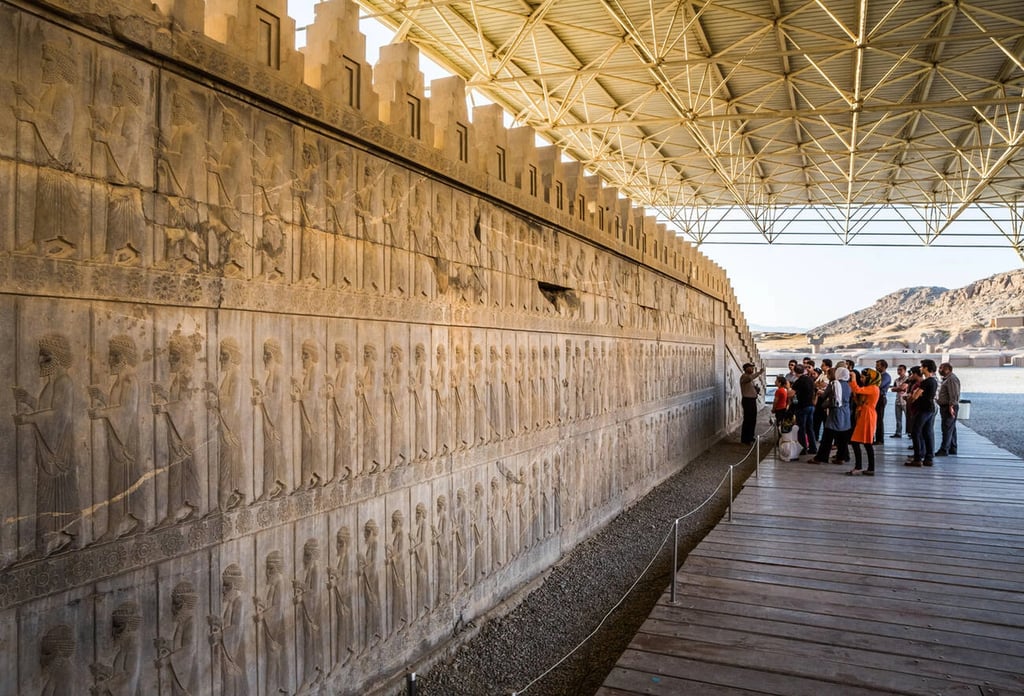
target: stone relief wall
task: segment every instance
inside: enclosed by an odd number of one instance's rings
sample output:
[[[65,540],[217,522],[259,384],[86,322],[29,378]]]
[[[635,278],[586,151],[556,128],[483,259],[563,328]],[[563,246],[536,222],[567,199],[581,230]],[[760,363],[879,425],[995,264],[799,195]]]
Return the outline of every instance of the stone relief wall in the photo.
[[[732,420],[723,375],[754,350],[727,283],[712,265],[627,209],[600,225],[582,209],[550,207],[405,138],[363,113],[378,106],[363,84],[330,84],[331,69],[312,71],[325,98],[295,82],[301,57],[282,52],[291,84],[231,47],[256,5],[241,7],[217,28],[227,45],[202,36],[202,9],[189,3],[104,6],[100,26],[90,5],[57,7],[108,41],[0,1],[0,62],[0,105],[14,116],[0,120],[0,355],[0,375],[10,386],[0,397],[0,647],[0,694],[210,694],[361,693],[407,665],[545,568],[719,436]],[[336,47],[335,37],[352,37],[356,13],[344,2],[321,3],[310,56],[371,72]],[[408,70],[389,70],[390,102]]]

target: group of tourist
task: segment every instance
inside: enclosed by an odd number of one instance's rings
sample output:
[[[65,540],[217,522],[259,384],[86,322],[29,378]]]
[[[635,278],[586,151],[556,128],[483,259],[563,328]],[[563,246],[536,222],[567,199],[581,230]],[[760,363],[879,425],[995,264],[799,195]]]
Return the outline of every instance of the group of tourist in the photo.
[[[830,359],[823,359],[819,368],[811,358],[804,358],[802,364],[790,359],[788,373],[777,375],[772,406],[773,420],[785,430],[797,432],[795,439],[787,436],[787,446],[793,449],[792,459],[799,455],[812,455],[808,462],[848,464],[852,449],[854,463],[847,476],[873,476],[875,472],[875,446],[884,443],[884,415],[889,393],[893,395],[896,427],[890,438],[903,438],[904,431],[910,437],[912,454],[904,464],[911,467],[933,466],[934,458],[957,453],[956,423],[959,412],[960,382],[948,361],[936,366],[935,360],[923,359],[918,366],[897,365],[897,377],[893,379],[885,359],[876,360],[874,368],[856,369],[852,360],[840,360],[835,366]],[[746,364],[741,379],[741,395],[744,399],[744,422],[741,441],[753,442],[757,394],[753,383],[765,370],[755,371],[753,364]],[[938,413],[942,441],[935,449],[935,421]],[[748,420],[748,395],[752,395],[753,417]]]

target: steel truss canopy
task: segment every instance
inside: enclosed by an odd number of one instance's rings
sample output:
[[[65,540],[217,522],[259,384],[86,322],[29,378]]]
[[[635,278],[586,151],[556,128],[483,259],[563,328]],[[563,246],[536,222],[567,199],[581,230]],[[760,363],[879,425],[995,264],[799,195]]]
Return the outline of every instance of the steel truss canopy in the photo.
[[[1024,197],[1024,2],[1018,0],[599,0],[360,0],[367,11],[480,91],[638,203],[649,206],[697,243],[712,243],[721,235],[746,235],[746,241],[778,242],[811,226],[824,243],[850,244],[869,235],[931,245],[956,237],[957,221],[965,222],[974,246],[1009,243],[1022,254],[1022,201]]]

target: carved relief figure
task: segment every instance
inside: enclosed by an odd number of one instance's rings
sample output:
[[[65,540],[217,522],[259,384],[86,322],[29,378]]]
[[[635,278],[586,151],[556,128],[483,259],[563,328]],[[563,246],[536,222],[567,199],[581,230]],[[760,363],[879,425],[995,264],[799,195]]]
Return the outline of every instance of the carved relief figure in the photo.
[[[409,551],[412,562],[412,575],[414,583],[413,604],[412,611],[414,619],[430,610],[429,588],[430,582],[430,576],[429,559],[427,543],[427,509],[423,503],[418,503],[415,510],[415,519],[412,531],[409,535],[410,546]]]
[[[510,538],[510,554],[517,555],[530,546],[529,531],[529,504],[530,498],[527,484],[524,478],[524,470],[521,466],[518,473],[518,480],[522,483],[516,487],[514,506],[516,506],[518,526],[518,534]],[[516,542],[512,545],[513,538]]]
[[[488,400],[488,420],[494,440],[499,440],[503,431],[501,416],[501,405],[508,385],[503,384],[501,356],[498,347],[492,345],[489,350],[489,362],[486,377],[486,381]]]
[[[505,425],[504,432],[507,432],[510,437],[515,435],[518,428],[517,396],[518,390],[516,384],[516,370],[513,361],[513,353],[510,345],[505,345],[504,350],[504,359],[502,364],[501,379],[503,393]]]
[[[451,535],[446,496],[442,495],[437,497],[436,508],[436,521],[431,527],[431,538],[434,549],[436,580],[436,596],[435,607],[451,598]]]
[[[182,580],[173,589],[171,595],[171,615],[174,631],[171,639],[158,638],[154,641],[157,653],[155,664],[158,670],[163,673],[162,683],[168,684],[170,696],[199,696],[198,665],[196,661],[197,639],[194,614],[198,601],[198,595],[190,581]]]
[[[334,236],[334,285],[342,289],[354,288],[357,282],[357,256],[353,240],[355,233],[352,220],[351,158],[344,148],[338,150],[334,156],[332,175],[325,181],[328,222],[328,229]]]
[[[383,386],[390,429],[390,455],[387,467],[391,468],[405,464],[407,460],[405,437],[405,401],[404,397],[405,381],[405,375],[403,365],[403,354],[400,346],[393,344],[390,349],[390,365],[388,371],[384,374]]]
[[[411,407],[413,418],[413,459],[418,461],[428,458],[430,454],[430,445],[427,424],[426,391],[427,371],[425,346],[421,343],[417,343],[414,350],[414,363],[409,375],[409,391],[412,402]]]
[[[427,257],[430,255],[430,235],[425,226],[429,224],[430,214],[426,191],[427,183],[421,183],[412,187],[410,208],[407,221],[410,233],[410,247],[415,252],[413,267],[413,290],[421,297],[431,297],[433,293],[430,265]]]
[[[438,344],[434,364],[434,369],[430,371],[430,389],[434,394],[434,456],[441,457],[449,453],[448,419],[452,417],[448,410],[448,368],[444,346]]]
[[[139,455],[139,407],[140,387],[136,374],[138,354],[134,339],[126,335],[118,335],[110,338],[108,350],[108,370],[115,380],[107,394],[97,386],[89,386],[91,405],[88,412],[90,419],[101,422],[105,434],[107,461],[107,493],[108,515],[107,528],[100,540],[105,541],[132,533],[141,525],[141,505],[138,494],[131,490],[141,478]]]
[[[245,604],[242,599],[243,572],[237,564],[231,563],[222,573],[221,616],[208,616],[209,630],[209,640],[213,651],[214,661],[219,667],[221,690],[222,696],[245,696],[249,693],[247,680],[248,668],[245,634],[246,626],[246,615]]]
[[[468,543],[470,530],[469,523],[469,513],[466,502],[466,494],[464,489],[458,488],[456,495],[455,519],[453,526],[453,532],[455,552],[455,592],[459,591],[470,583],[469,569],[468,565],[469,554]]]
[[[483,351],[479,344],[473,344],[473,363],[469,370],[468,376],[474,415],[474,434],[477,444],[482,444],[487,441],[489,433],[487,422],[488,417],[487,408],[487,402],[484,396],[484,382],[486,378],[483,355]]]
[[[75,639],[73,629],[64,623],[47,629],[39,643],[39,660],[42,682],[40,696],[75,696],[80,685],[74,682],[72,666],[70,660],[75,648]]]
[[[375,520],[371,519],[366,522],[364,529],[364,541],[365,549],[358,557],[358,570],[359,582],[364,608],[364,647],[370,647],[382,638],[382,630],[379,579],[377,563],[379,528]]]
[[[363,368],[357,376],[355,384],[355,391],[359,412],[359,424],[363,442],[362,463],[367,473],[373,474],[379,472],[381,459],[379,443],[380,435],[376,419],[377,409],[376,366],[377,354],[375,345],[366,343],[363,350]]]
[[[455,432],[455,451],[465,450],[473,440],[472,423],[469,418],[470,410],[472,406],[466,386],[467,369],[465,359],[465,351],[461,344],[456,344],[455,349],[455,361],[450,374],[450,398],[454,414],[452,421]],[[440,350],[444,346],[438,346]]]
[[[164,263],[177,271],[203,267],[206,261],[206,246],[196,203],[196,183],[200,178],[196,154],[205,150],[204,138],[199,132],[199,109],[191,95],[180,88],[172,92],[170,110],[170,122],[167,132],[158,133],[157,160],[161,191],[168,193],[168,217],[165,228]]]
[[[25,388],[14,387],[15,408],[14,425],[27,429],[33,441],[36,476],[36,553],[44,556],[76,545],[80,529],[81,512],[79,498],[76,452],[74,437],[74,385],[68,373],[72,363],[70,342],[66,336],[52,332],[40,338],[38,344],[38,368],[43,385],[38,397],[32,397]]]
[[[528,432],[532,424],[532,402],[533,390],[530,386],[533,380],[533,375],[527,363],[527,355],[525,346],[521,345],[518,348],[518,358],[515,370],[517,412],[520,432]]]
[[[216,240],[216,263],[226,276],[235,277],[243,275],[248,265],[249,252],[242,218],[241,203],[247,187],[251,185],[248,174],[251,170],[248,149],[251,144],[246,129],[237,113],[232,109],[224,108],[221,117],[222,139],[218,153],[211,148],[206,165],[212,180],[210,215],[210,228]]]
[[[262,260],[262,277],[268,280],[280,280],[286,276],[286,258],[287,238],[283,221],[281,215],[282,191],[290,190],[289,183],[290,179],[284,163],[284,138],[274,127],[267,127],[264,134],[263,151],[259,152],[254,162],[253,184],[256,188],[258,210],[262,223],[262,229],[256,244],[256,250],[260,253]]]
[[[299,263],[299,281],[314,285],[320,285],[323,280],[323,240],[320,231],[325,228],[323,207],[325,200],[320,150],[316,143],[306,142],[302,144],[302,170],[294,182],[298,199],[301,229],[301,243]]]
[[[266,375],[262,384],[256,379],[251,380],[252,392],[252,402],[258,411],[262,422],[263,458],[262,493],[258,500],[270,500],[278,498],[286,492],[288,477],[284,452],[282,428],[284,421],[284,377],[282,369],[283,356],[280,344],[276,338],[267,338],[263,345],[263,359]]]
[[[408,283],[407,277],[407,236],[406,223],[403,218],[406,196],[404,172],[393,172],[385,185],[385,196],[383,216],[383,223],[388,239],[386,240],[390,247],[389,293],[401,297],[405,296]]]
[[[474,485],[474,494],[473,507],[470,513],[474,551],[474,578],[483,577],[488,572],[487,539],[484,527],[487,523],[487,515],[484,486],[479,482]]]
[[[240,368],[242,356],[240,347],[236,339],[230,337],[221,340],[219,350],[219,363],[222,374],[219,387],[207,382],[207,407],[217,416],[218,430],[218,500],[220,509],[224,511],[233,509],[245,503],[245,495],[241,489],[244,484],[243,459],[241,432],[241,383]]]
[[[285,607],[287,598],[283,569],[283,554],[275,549],[268,554],[265,561],[267,586],[265,597],[253,596],[255,613],[254,618],[262,655],[265,690],[266,696],[275,696],[282,691],[288,693],[290,684],[287,644],[287,626],[285,618]]]
[[[141,110],[142,90],[139,77],[134,67],[125,66],[113,69],[110,86],[109,103],[105,105],[95,103],[89,107],[92,118],[91,135],[99,151],[99,160],[103,162],[107,179],[118,185],[109,189],[106,209],[107,215],[105,250],[105,259],[117,264],[124,265],[138,263],[141,247],[141,237],[145,227],[141,196],[138,188],[126,186],[137,182],[139,167],[139,148],[143,127]]]
[[[191,385],[191,373],[195,356],[195,348],[188,339],[176,331],[170,338],[167,351],[170,380],[166,387],[156,383],[152,384],[153,411],[164,422],[166,443],[164,454],[166,458],[165,468],[167,472],[167,508],[161,525],[184,521],[200,510],[201,502],[200,491],[194,455],[195,437],[192,402],[194,391]]]
[[[141,621],[138,605],[134,602],[128,601],[117,607],[111,616],[111,635],[113,639],[114,655],[110,664],[94,663],[91,667],[94,683],[90,691],[97,696],[136,696],[138,687],[141,648],[138,631]]]
[[[390,603],[390,633],[394,634],[404,629],[409,622],[408,599],[408,593],[406,585],[406,566],[404,554],[405,547],[404,516],[400,510],[395,510],[391,519],[391,529],[392,533],[390,543],[385,545],[385,559],[388,587],[388,596]]]
[[[336,535],[336,547],[338,562],[336,568],[328,568],[328,591],[333,600],[335,612],[334,637],[334,664],[341,665],[346,664],[355,651],[354,619],[352,601],[352,580],[350,571],[349,550],[351,542],[351,533],[347,526],[341,526]]]
[[[24,250],[57,257],[69,257],[81,246],[80,231],[86,227],[82,223],[80,197],[73,177],[76,110],[75,95],[81,80],[75,49],[69,37],[67,41],[47,40],[42,45],[41,86],[38,95],[31,95],[25,85],[13,83],[15,94],[14,114],[17,120],[27,125],[35,150],[35,162],[39,164],[35,195],[33,244]]]
[[[493,570],[498,570],[503,564],[505,559],[502,552],[503,524],[503,509],[498,478],[492,477],[490,484],[490,500],[487,511],[490,540],[491,565]]]
[[[321,418],[320,403],[322,396],[320,390],[319,349],[315,340],[305,339],[301,346],[301,356],[302,374],[300,378],[292,380],[291,399],[298,406],[300,430],[300,487],[314,488],[324,483],[321,448]]]
[[[380,222],[379,175],[376,165],[368,159],[364,163],[361,180],[355,192],[356,215],[362,244],[363,266],[363,281],[361,287],[363,291],[379,294],[383,291],[382,272],[382,251],[379,245],[380,237],[378,226]]]
[[[352,449],[352,409],[351,397],[352,391],[350,384],[351,356],[348,344],[343,342],[336,342],[334,348],[336,371],[333,377],[326,380],[325,390],[334,431],[334,445],[330,480],[335,481],[348,480],[353,474]]]
[[[315,538],[308,538],[303,547],[303,577],[293,581],[294,601],[296,605],[296,616],[300,626],[302,639],[301,680],[300,690],[308,689],[321,678],[324,667],[322,621],[320,548],[319,543]]]

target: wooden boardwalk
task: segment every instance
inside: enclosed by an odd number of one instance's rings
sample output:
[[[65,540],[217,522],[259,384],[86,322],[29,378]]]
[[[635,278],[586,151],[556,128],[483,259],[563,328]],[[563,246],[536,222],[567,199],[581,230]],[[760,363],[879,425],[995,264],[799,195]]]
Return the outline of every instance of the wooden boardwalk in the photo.
[[[667,590],[603,684],[598,696],[768,694],[799,696],[905,694],[1024,695],[1024,462],[961,426],[959,456],[939,458],[933,468],[903,467],[908,439],[891,439],[876,448],[878,475],[872,478],[844,476],[847,466],[779,462],[769,455],[761,464],[758,478],[749,478],[734,504],[732,523],[723,520],[688,557],[676,576],[676,604]]]

